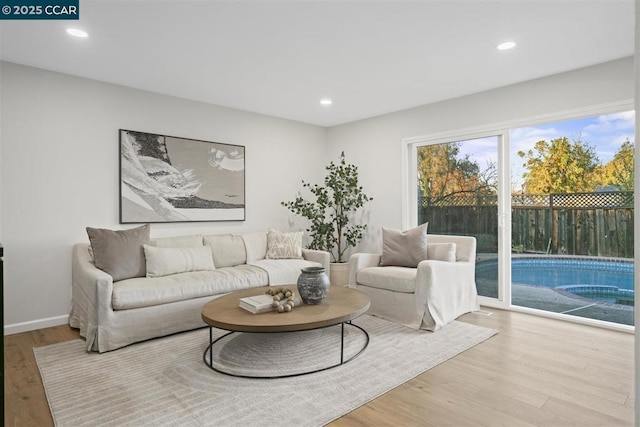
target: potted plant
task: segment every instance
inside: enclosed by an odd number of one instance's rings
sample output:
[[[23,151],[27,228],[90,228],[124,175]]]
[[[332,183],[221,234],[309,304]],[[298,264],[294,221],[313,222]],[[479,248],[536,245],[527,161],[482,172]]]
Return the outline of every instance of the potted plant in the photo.
[[[356,211],[373,198],[367,196],[358,182],[358,171],[356,166],[346,163],[344,151],[342,152],[339,163],[332,162],[326,167],[327,173],[324,179],[324,185],[312,184],[302,180],[303,187],[308,189],[315,198],[314,202],[307,200],[299,195],[292,201],[280,203],[292,212],[309,220],[311,224],[307,230],[310,234],[311,241],[307,248],[328,251],[331,255],[332,262],[331,271],[331,284],[347,285],[345,277],[348,273],[348,266],[346,262],[346,253],[349,248],[355,247],[363,237],[363,233],[366,228],[366,224],[354,224],[354,218]],[[337,270],[343,270],[342,277],[334,277]]]

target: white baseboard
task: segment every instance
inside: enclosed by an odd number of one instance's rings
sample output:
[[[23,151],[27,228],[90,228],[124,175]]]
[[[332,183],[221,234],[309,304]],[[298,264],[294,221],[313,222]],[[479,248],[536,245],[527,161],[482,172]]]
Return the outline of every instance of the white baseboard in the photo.
[[[69,315],[62,315],[59,316],[19,323],[7,325],[4,326],[4,335],[10,335],[34,330],[56,326],[68,324]]]

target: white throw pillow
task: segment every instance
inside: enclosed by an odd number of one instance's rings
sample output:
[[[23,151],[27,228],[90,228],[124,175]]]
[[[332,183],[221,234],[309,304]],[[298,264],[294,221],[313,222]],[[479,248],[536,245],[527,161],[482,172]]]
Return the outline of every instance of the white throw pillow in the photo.
[[[432,260],[444,261],[449,262],[456,262],[456,243],[431,243],[427,245],[428,256],[427,259]]]
[[[230,234],[223,234],[221,235],[212,235],[204,236],[204,241],[206,246],[210,247],[214,264],[218,268],[231,267],[247,263],[247,259],[244,241],[241,237]]]
[[[270,229],[267,235],[267,250],[266,259],[302,259],[302,240],[303,232],[294,232],[284,233]]]
[[[249,263],[254,261],[261,260],[266,258],[267,246],[267,232],[262,231],[260,232],[254,232],[238,234],[243,240],[245,245],[246,253],[246,262]]]
[[[190,248],[165,248],[146,245],[143,245],[146,261],[146,277],[159,277],[174,274],[193,271],[214,270],[215,268],[210,247],[206,246]]]

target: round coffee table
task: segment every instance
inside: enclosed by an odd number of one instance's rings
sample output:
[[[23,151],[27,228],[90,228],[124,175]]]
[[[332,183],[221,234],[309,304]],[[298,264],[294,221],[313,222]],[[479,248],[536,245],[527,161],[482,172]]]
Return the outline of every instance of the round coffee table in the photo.
[[[215,371],[232,376],[251,378],[279,378],[310,374],[339,366],[352,360],[363,352],[369,344],[369,334],[361,327],[350,322],[367,311],[370,305],[369,297],[363,292],[350,288],[338,286],[331,286],[324,304],[314,305],[301,304],[288,313],[278,313],[274,311],[260,314],[253,314],[239,307],[239,298],[264,294],[268,287],[255,288],[232,293],[222,296],[211,301],[203,307],[201,316],[203,321],[209,326],[209,339],[210,343],[205,350],[203,357],[205,364]],[[228,335],[241,332],[256,333],[275,333],[304,331],[329,327],[341,324],[340,362],[329,366],[301,373],[263,376],[243,375],[226,372],[220,367],[213,364],[213,346]],[[345,325],[355,328],[363,333],[366,339],[362,348],[354,355],[344,360],[344,331]],[[214,340],[213,335],[213,327],[230,331]],[[281,286],[290,289],[297,294],[296,285]],[[207,352],[209,357],[207,362]]]

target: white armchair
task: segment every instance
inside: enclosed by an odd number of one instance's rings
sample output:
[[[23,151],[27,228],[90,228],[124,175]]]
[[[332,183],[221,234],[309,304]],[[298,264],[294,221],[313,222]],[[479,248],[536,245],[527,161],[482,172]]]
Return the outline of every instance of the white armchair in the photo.
[[[461,315],[479,309],[475,278],[476,239],[469,236],[428,235],[426,244],[439,243],[455,243],[455,262],[426,259],[420,262],[416,268],[389,266],[380,266],[381,254],[354,253],[350,259],[350,269],[349,286],[364,292],[371,298],[371,305],[368,313],[417,329],[437,330]]]

